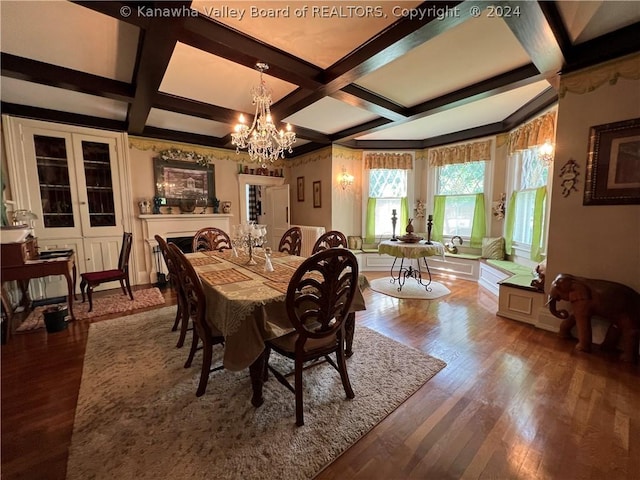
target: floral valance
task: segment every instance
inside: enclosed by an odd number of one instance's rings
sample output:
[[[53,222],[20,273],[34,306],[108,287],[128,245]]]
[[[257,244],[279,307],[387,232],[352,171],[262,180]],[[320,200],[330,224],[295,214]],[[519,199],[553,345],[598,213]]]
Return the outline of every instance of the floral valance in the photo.
[[[640,79],[640,55],[634,54],[632,55],[608,62],[570,74],[561,76],[560,85],[559,97],[562,98],[569,92],[580,94],[584,94],[595,90],[605,84],[615,85],[620,78],[635,80]]]
[[[428,154],[428,159],[431,166],[441,166],[451,164],[456,164],[480,161],[487,161],[491,160],[491,140],[481,141],[450,146],[429,149]]]
[[[547,141],[555,142],[555,134],[556,112],[553,111],[536,118],[512,131],[509,135],[508,148],[508,154],[510,155],[517,151],[524,150],[542,145]]]
[[[365,162],[364,163],[365,169],[402,169],[409,170],[413,169],[413,155],[410,153],[366,153],[364,158]]]

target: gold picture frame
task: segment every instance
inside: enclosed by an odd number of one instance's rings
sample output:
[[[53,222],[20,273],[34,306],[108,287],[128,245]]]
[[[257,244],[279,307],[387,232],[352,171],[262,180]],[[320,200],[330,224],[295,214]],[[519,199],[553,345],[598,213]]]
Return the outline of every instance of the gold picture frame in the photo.
[[[297,177],[297,199],[300,203],[304,201],[304,178],[302,175],[301,177]]]
[[[640,148],[640,117],[628,120],[595,126],[590,129],[587,167],[583,205],[601,205],[640,204]]]

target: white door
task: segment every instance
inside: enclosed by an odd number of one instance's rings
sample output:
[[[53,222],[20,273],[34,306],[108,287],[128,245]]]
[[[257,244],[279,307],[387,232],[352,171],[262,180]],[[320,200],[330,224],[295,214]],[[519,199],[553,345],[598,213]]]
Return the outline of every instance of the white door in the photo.
[[[277,249],[281,238],[286,231],[290,228],[290,209],[289,184],[278,186],[271,186],[266,188],[266,192],[263,210],[263,214],[267,221],[267,225],[269,240],[269,245],[273,250]]]

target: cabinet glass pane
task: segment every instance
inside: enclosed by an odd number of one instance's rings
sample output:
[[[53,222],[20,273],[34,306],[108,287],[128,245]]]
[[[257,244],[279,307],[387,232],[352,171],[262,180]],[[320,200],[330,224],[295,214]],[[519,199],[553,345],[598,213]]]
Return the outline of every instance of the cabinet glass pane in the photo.
[[[45,228],[55,228],[74,227],[74,223],[71,198],[71,191],[66,143],[64,138],[34,135],[34,141],[40,193],[43,215],[43,221]]]
[[[88,199],[88,203],[90,219],[90,223],[91,227],[112,226],[116,225],[114,196],[111,171],[109,144],[96,142],[82,141],[82,150],[84,169]]]

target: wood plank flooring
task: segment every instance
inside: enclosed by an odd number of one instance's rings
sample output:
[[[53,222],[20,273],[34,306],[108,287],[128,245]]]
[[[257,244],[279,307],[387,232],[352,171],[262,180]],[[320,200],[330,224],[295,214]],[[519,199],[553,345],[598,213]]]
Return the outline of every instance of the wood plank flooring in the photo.
[[[448,365],[401,406],[317,476],[317,480],[344,479],[388,480],[393,479],[640,479],[640,367],[620,363],[612,356],[597,352],[582,355],[573,351],[574,341],[559,339],[555,334],[496,316],[497,298],[471,282],[439,278],[453,293],[434,301],[400,300],[366,290],[367,311],[357,314],[357,323],[446,361]],[[79,320],[62,332],[47,335],[44,331],[15,335],[2,348],[1,467],[2,479],[64,479],[89,323]],[[167,305],[176,303],[171,293],[166,292]],[[385,274],[366,274],[373,279]]]

